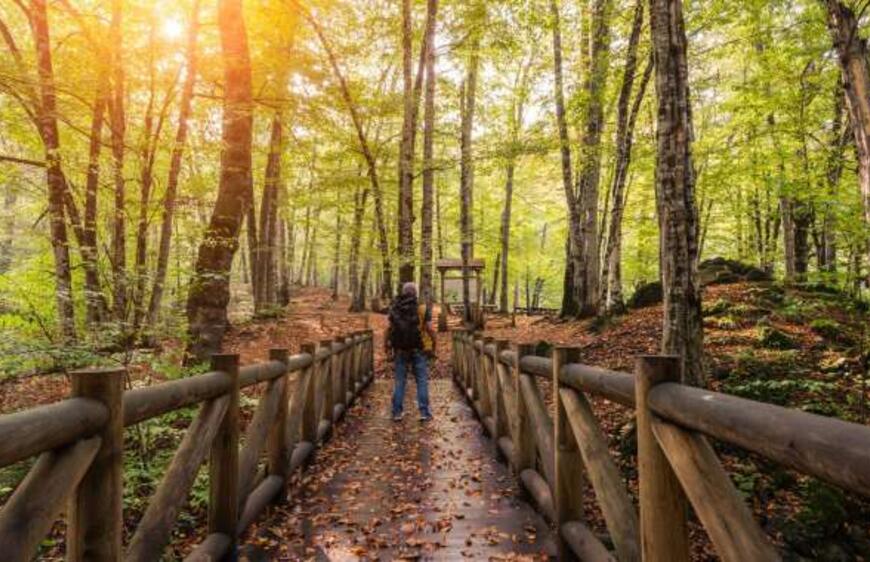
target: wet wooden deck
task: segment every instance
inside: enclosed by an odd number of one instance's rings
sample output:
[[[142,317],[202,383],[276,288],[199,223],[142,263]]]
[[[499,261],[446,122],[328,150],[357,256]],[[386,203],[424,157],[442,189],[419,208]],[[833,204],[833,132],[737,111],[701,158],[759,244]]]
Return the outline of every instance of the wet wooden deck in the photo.
[[[555,546],[546,523],[525,500],[508,468],[496,458],[493,445],[481,432],[480,426],[448,377],[429,381],[435,421],[421,425],[417,420],[413,384],[409,382],[405,421],[397,423],[388,419],[392,381],[382,378],[376,380],[311,466],[291,489],[291,502],[273,510],[245,539],[242,560],[384,560],[407,559],[442,560],[545,560],[555,555]]]

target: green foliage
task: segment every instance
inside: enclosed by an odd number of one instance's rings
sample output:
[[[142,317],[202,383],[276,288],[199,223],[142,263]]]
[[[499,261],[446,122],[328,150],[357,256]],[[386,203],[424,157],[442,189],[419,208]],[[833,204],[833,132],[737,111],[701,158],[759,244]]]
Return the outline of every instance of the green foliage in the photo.
[[[702,311],[704,316],[717,316],[723,314],[731,309],[733,303],[721,298],[709,304],[705,304]]]
[[[846,330],[845,326],[834,320],[829,318],[815,318],[810,323],[811,330],[828,341],[848,345],[854,342]]]
[[[786,379],[784,380],[752,380],[736,384],[727,384],[725,390],[729,393],[749,399],[783,406],[792,404],[797,396],[808,394],[821,394],[833,391],[836,387],[831,383],[818,381],[811,379]],[[823,413],[822,403],[812,403],[819,408],[815,413]],[[805,409],[812,409],[812,406],[806,406]]]
[[[793,338],[783,331],[769,325],[758,325],[757,330],[756,338],[759,346],[764,348],[781,350],[796,349],[798,345]]]

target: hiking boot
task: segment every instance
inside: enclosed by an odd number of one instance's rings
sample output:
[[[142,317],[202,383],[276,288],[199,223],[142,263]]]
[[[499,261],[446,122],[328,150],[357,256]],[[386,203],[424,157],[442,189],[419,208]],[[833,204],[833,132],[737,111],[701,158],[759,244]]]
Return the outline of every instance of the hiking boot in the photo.
[[[419,420],[421,423],[425,423],[430,421],[433,419],[432,415],[428,414],[424,415],[420,415]]]
[[[403,419],[403,415],[401,412],[400,414],[396,414],[392,415],[392,421],[397,422],[401,422]]]

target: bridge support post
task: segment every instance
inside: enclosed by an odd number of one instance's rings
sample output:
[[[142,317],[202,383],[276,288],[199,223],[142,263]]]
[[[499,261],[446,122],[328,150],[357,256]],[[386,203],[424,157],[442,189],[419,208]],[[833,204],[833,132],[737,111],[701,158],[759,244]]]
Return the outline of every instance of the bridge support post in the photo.
[[[290,455],[287,439],[287,424],[289,393],[289,376],[286,366],[288,361],[289,353],[287,349],[272,349],[269,353],[270,360],[282,362],[285,366],[284,372],[280,379],[280,396],[274,422],[269,434],[268,449],[268,474],[279,476],[286,481],[288,474]],[[283,497],[278,494],[278,498]]]
[[[334,348],[332,339],[326,339],[321,341],[319,347],[327,351],[328,355],[319,363],[317,372],[318,390],[322,397],[319,401],[322,409],[319,414],[319,418],[318,422],[321,427],[328,427],[325,433],[321,434],[324,442],[328,439],[333,424],[335,399],[334,392],[334,382],[335,362],[337,354]]]
[[[100,433],[101,445],[88,470],[82,479],[70,502],[67,535],[67,560],[76,562],[81,561],[107,562],[123,559],[122,538],[123,519],[122,512],[123,478],[123,416],[124,369],[94,369],[72,372],[72,395],[99,401],[105,405],[109,413],[108,420]]]
[[[316,364],[316,357],[317,351],[316,346],[312,343],[306,343],[301,346],[301,352],[312,356],[312,361],[310,365],[304,369],[301,379],[300,391],[305,393],[303,398],[302,406],[301,440],[314,445],[317,441],[316,386],[317,386],[316,375],[317,371]]]
[[[236,550],[237,532],[239,511],[239,354],[219,354],[212,356],[211,369],[225,373],[231,377],[232,382],[227,410],[213,442],[209,462],[209,482],[210,486],[208,519],[209,535],[220,534],[230,537],[230,544],[225,559],[229,560],[234,558]]]
[[[572,363],[579,363],[580,348],[572,347],[556,347],[553,352],[552,369],[553,400],[555,405],[554,436],[555,471],[554,502],[559,552],[559,560],[568,561],[578,560],[577,556],[564,538],[562,530],[564,524],[573,521],[582,521],[584,516],[582,490],[583,492],[583,461],[570,427],[565,408],[560,392],[560,374],[563,366]]]
[[[530,468],[534,468],[536,451],[534,432],[531,418],[521,385],[521,373],[520,362],[523,357],[534,354],[535,346],[531,344],[520,344],[515,347],[516,361],[513,374],[514,393],[516,397],[516,410],[513,417],[515,425],[514,456],[512,463],[515,475],[519,478],[523,470]]]
[[[682,488],[652,430],[653,413],[647,405],[647,398],[652,388],[658,384],[680,381],[680,362],[678,357],[668,356],[641,356],[636,359],[636,413],[642,557],[645,562],[689,562],[689,541],[687,523],[687,501]]]
[[[369,329],[368,334],[368,340],[366,348],[367,360],[367,367],[368,371],[367,376],[367,383],[371,381],[374,377],[375,366],[374,347],[374,331]]]

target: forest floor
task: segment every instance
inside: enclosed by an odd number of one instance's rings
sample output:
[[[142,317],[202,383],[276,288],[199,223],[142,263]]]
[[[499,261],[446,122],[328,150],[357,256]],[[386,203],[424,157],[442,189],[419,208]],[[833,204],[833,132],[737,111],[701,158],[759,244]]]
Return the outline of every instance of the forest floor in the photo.
[[[325,289],[298,289],[285,313],[278,318],[238,323],[229,334],[225,350],[239,353],[244,364],[266,359],[270,347],[287,347],[294,353],[302,344],[370,326],[375,330],[377,382],[355,406],[316,460],[312,471],[304,473],[294,485],[293,500],[256,525],[248,538],[250,559],[353,559],[367,555],[449,558],[486,556],[533,557],[552,550],[544,528],[523,502],[511,479],[448,380],[449,334],[439,336],[439,359],[433,371],[432,393],[438,419],[432,426],[422,427],[407,419],[400,431],[386,420],[389,374],[380,351],[386,320],[382,314],[348,314],[346,299],[332,300]],[[704,293],[705,341],[710,386],[718,390],[867,424],[867,391],[859,359],[867,317],[863,308],[843,295],[817,288],[785,289],[772,283],[709,286]],[[870,560],[870,506],[818,481],[791,473],[732,447],[717,448],[738,489],[747,497],[765,531],[783,548],[786,560]],[[513,327],[508,317],[490,317],[485,335],[521,342],[581,345],[583,362],[630,371],[634,355],[657,352],[661,334],[661,305],[653,305],[605,322],[519,317]],[[127,497],[128,528],[133,528],[192,414],[188,413],[154,421],[128,433],[129,449]],[[44,375],[0,380],[0,414],[61,399],[69,392],[64,375]],[[599,399],[594,408],[611,440],[611,449],[633,491],[636,487],[632,415],[620,406]],[[173,365],[178,346],[166,345],[161,358],[131,363],[130,386],[151,384],[180,374],[161,365]],[[179,523],[174,548],[178,554],[200,535],[207,492],[202,478],[194,492],[186,518]],[[694,559],[715,560],[706,534],[693,523]],[[0,503],[27,468],[26,464],[0,471]],[[605,531],[591,490],[586,490],[587,512],[596,531]],[[518,525],[484,526],[484,513],[498,521],[500,514],[517,515]],[[46,543],[46,560],[63,549],[59,543]],[[249,413],[254,404],[253,395],[243,403]],[[62,537],[60,526],[52,536]]]

